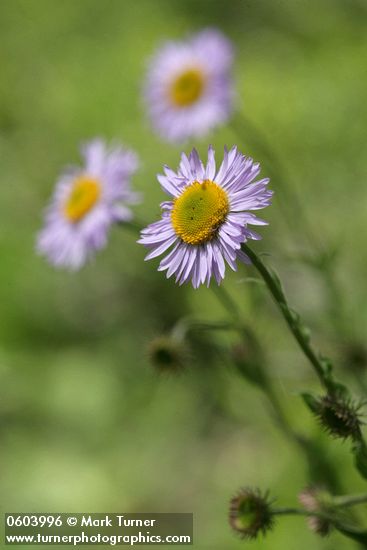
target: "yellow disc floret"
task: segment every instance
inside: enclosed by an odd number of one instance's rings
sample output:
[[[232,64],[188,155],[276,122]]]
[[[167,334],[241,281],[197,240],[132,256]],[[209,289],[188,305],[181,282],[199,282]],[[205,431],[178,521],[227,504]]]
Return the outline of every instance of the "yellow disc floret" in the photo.
[[[100,198],[101,190],[100,183],[96,180],[86,176],[82,176],[75,179],[70,193],[64,206],[64,214],[68,220],[74,223],[80,221],[92,208],[99,199]]]
[[[185,107],[194,103],[199,99],[203,92],[205,84],[205,79],[203,73],[197,69],[190,69],[177,76],[173,81],[170,90],[170,97],[174,105],[181,107]]]
[[[181,195],[175,200],[171,215],[172,223],[174,229],[176,233],[185,243],[193,245],[198,245],[206,242],[212,239],[216,234],[218,229],[225,220],[229,210],[229,204],[227,193],[218,185],[210,180],[206,180],[201,183],[196,181],[189,185]]]

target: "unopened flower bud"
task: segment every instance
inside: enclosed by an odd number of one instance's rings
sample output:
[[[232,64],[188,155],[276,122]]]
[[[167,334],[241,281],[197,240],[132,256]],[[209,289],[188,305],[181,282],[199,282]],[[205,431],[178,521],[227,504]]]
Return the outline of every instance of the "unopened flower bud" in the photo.
[[[316,396],[310,393],[303,393],[302,396],[305,403],[313,414],[318,418],[320,424],[324,430],[334,437],[344,439],[350,438],[354,441],[359,441],[361,438],[361,430],[362,420],[361,422],[359,411],[363,403],[357,404],[340,392],[338,393],[329,393],[323,396]]]
[[[298,497],[300,504],[309,512],[321,513],[326,510],[326,503],[328,499],[328,493],[316,487],[308,487],[301,492]],[[327,536],[330,532],[331,528],[330,522],[326,519],[315,515],[307,518],[307,523],[311,531],[323,537]]]
[[[184,343],[168,335],[164,335],[156,338],[150,342],[148,351],[150,360],[153,366],[160,372],[175,373],[180,371],[184,368],[187,357],[187,352]]]
[[[352,401],[341,396],[328,394],[319,398],[317,402],[318,405],[315,411],[315,413],[319,420],[322,427],[333,437],[345,439],[350,438],[354,440],[360,439],[361,435],[361,422],[359,412],[360,406],[356,405]]]

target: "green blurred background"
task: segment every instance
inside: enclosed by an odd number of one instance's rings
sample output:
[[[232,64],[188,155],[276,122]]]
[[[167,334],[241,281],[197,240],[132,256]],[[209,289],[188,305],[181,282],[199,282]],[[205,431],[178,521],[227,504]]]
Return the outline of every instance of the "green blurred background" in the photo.
[[[211,290],[180,288],[156,271],[156,262],[143,263],[144,251],[128,231],[113,228],[109,247],[77,275],[55,271],[34,253],[35,236],[42,223],[42,213],[62,166],[79,160],[78,143],[95,136],[119,140],[139,151],[143,167],[134,179],[135,187],[144,192],[145,202],[136,209],[139,220],[156,220],[163,195],[155,177],[164,162],[177,167],[180,150],[157,139],[145,118],[140,94],[148,57],[164,38],[180,38],[205,26],[217,26],[230,37],[236,48],[235,74],[240,109],[266,136],[282,158],[318,236],[328,246],[341,245],[336,275],[352,338],[364,341],[367,316],[366,270],[367,252],[365,244],[367,205],[366,170],[367,138],[367,4],[358,0],[0,0],[0,227],[0,431],[0,481],[1,511],[88,511],[92,512],[191,511],[195,513],[195,548],[236,550],[245,546],[264,549],[348,549],[356,546],[336,533],[324,541],[309,532],[302,518],[284,518],[266,539],[246,544],[231,533],[227,520],[228,499],[244,484],[268,488],[281,505],[294,505],[308,478],[304,458],[273,426],[262,394],[247,384],[214,352],[209,340],[192,353],[189,367],[179,376],[158,376],[148,361],[148,341],[170,328],[182,315],[197,312],[203,320],[229,318]],[[257,314],[250,313],[249,296],[255,287],[244,279],[254,272],[242,266],[237,274],[228,274],[225,285],[264,344],[271,374],[287,414],[299,431],[328,441],[301,402],[299,391],[319,388],[313,372],[298,351],[264,289]],[[315,272],[288,259],[297,244],[304,250],[303,227],[298,223],[290,233],[276,197],[273,207],[263,214],[272,224],[261,230],[264,240],[253,248],[271,253],[270,261],[280,272],[289,296],[313,330],[315,342],[337,360],[339,377],[350,380],[340,361],[340,341],[335,337],[322,282]],[[348,443],[327,441],[329,457],[337,464],[346,492],[363,492],[366,485],[354,471]],[[261,162],[262,153],[246,130],[240,144],[230,124],[201,141],[185,145],[187,152],[194,144],[204,155],[209,141],[220,151],[236,142]],[[229,337],[217,334],[215,339],[224,346],[229,343]],[[357,396],[363,394],[359,383],[353,385]]]

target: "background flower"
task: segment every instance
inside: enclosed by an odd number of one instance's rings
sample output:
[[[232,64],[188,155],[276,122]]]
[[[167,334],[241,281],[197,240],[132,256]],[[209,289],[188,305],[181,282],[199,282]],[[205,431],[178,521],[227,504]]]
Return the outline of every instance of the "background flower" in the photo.
[[[129,178],[137,169],[138,161],[135,153],[120,147],[108,149],[102,139],[88,142],[82,149],[85,166],[70,169],[62,175],[57,184],[53,199],[47,211],[45,226],[38,236],[37,245],[38,252],[46,256],[53,265],[66,267],[74,270],[79,269],[94,252],[106,246],[109,227],[115,222],[129,221],[133,216],[132,211],[125,205],[137,202],[138,195],[131,190]]]
[[[208,286],[213,275],[219,284],[224,277],[225,271],[225,262],[236,271],[236,259],[250,264],[249,258],[240,250],[241,244],[249,239],[261,239],[260,235],[248,227],[248,225],[267,225],[264,221],[248,211],[261,209],[269,205],[272,194],[267,188],[269,178],[254,181],[260,172],[260,166],[251,159],[244,156],[234,146],[229,152],[225,149],[223,162],[217,172],[213,149],[210,145],[208,152],[208,160],[205,168],[194,148],[188,158],[183,152],[177,174],[165,166],[165,175],[159,175],[158,179],[163,189],[173,200],[162,203],[162,219],[143,230],[140,242],[151,250],[145,259],[152,259],[172,249],[160,263],[159,270],[167,270],[167,277],[174,275],[180,284],[191,280],[194,288],[205,282]]]
[[[151,60],[145,85],[145,97],[148,110],[153,126],[162,137],[169,141],[181,141],[192,137],[203,136],[216,125],[224,123],[229,117],[232,109],[233,94],[231,72],[233,55],[231,42],[217,29],[206,29],[184,41],[168,42],[162,46]]]

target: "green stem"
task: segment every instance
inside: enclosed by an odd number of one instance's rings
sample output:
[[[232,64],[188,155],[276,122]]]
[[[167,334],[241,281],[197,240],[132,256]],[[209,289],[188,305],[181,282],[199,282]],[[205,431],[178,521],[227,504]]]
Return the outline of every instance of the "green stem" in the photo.
[[[256,125],[241,112],[237,111],[231,123],[233,129],[242,142],[252,142],[256,148],[267,161],[267,166],[271,179],[277,184],[277,188],[283,191],[280,195],[280,205],[283,210],[283,217],[288,226],[293,232],[295,227],[303,227],[302,231],[307,237],[310,245],[320,253],[323,249],[315,234],[304,211],[303,204],[293,182],[290,182],[286,169],[278,155],[274,153],[274,149],[267,137]],[[248,139],[243,135],[247,130]]]
[[[310,516],[314,516],[318,517],[325,518],[325,514],[323,514],[320,512],[311,512],[301,508],[287,507],[282,507],[278,508],[272,509],[272,515],[291,515]]]
[[[367,502],[367,494],[361,494],[359,495],[351,495],[335,496],[331,497],[329,506],[331,509],[335,507],[346,507],[358,505]],[[328,517],[328,513],[316,512],[310,512],[304,509],[295,508],[291,507],[281,507],[273,510],[272,513],[276,515],[307,515],[323,517]]]
[[[333,386],[330,374],[325,372],[325,368],[320,359],[312,347],[304,330],[302,330],[299,320],[290,309],[280,284],[275,275],[271,273],[259,257],[246,244],[242,244],[242,249],[252,262],[254,266],[262,277],[279,308],[293,335],[304,354],[311,363],[321,382],[327,390],[332,390]]]
[[[364,503],[367,503],[367,494],[362,494],[358,495],[354,495],[340,496],[333,497],[332,501],[334,506],[341,507],[345,507],[352,506]]]
[[[328,478],[328,488],[335,490],[340,490],[340,484],[335,472],[331,465],[324,462],[320,455],[319,448],[315,452],[314,444],[309,440],[295,431],[290,424],[283,410],[277,394],[265,368],[265,360],[260,346],[255,335],[250,327],[246,326],[240,318],[240,313],[235,302],[227,291],[223,286],[217,287],[213,285],[213,291],[226,309],[235,319],[234,329],[238,330],[243,337],[245,341],[249,343],[254,350],[257,357],[256,366],[259,372],[257,379],[262,383],[256,382],[257,387],[262,391],[271,407],[272,416],[274,421],[285,436],[293,445],[295,442],[305,455],[309,467],[309,471],[312,479],[316,482],[315,475],[323,474],[323,479]]]
[[[354,540],[361,544],[363,548],[366,548],[367,540],[367,530],[363,528],[360,528],[354,525],[350,525],[346,523],[340,518],[331,513],[320,511],[307,511],[307,510],[289,507],[284,507],[272,510],[272,514],[280,516],[285,515],[291,515],[311,517],[317,517],[328,522],[341,533],[345,536]],[[358,502],[354,503],[358,505]]]
[[[177,340],[182,341],[190,331],[194,331],[231,330],[235,330],[239,327],[232,322],[225,321],[221,322],[202,321],[192,317],[188,316],[187,317],[181,318],[174,326],[171,332],[172,337]]]
[[[313,348],[310,343],[309,337],[301,323],[298,316],[290,309],[280,283],[276,275],[269,270],[258,256],[244,243],[241,248],[248,256],[259,273],[262,277],[273,297],[299,346],[314,368],[322,384],[328,393],[332,394],[342,390],[344,393],[348,391],[346,387],[336,382],[332,375],[331,366],[327,361],[320,358]],[[367,480],[367,446],[361,434],[358,439],[354,444],[353,451],[356,467],[362,476]]]

